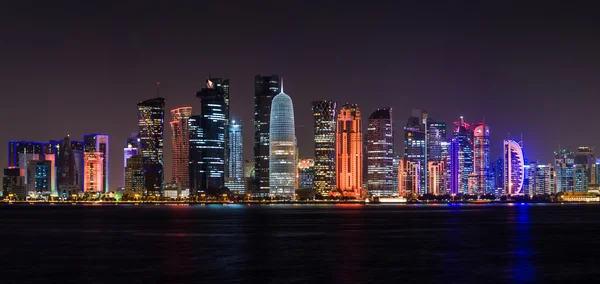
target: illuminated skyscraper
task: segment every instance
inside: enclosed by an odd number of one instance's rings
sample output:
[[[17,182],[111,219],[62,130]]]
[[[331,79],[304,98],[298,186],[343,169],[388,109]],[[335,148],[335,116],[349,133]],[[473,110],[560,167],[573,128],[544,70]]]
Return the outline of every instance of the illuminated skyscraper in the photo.
[[[123,183],[123,187],[126,187],[126,179],[127,173],[126,175],[127,165],[127,160],[133,156],[139,154],[139,141],[138,134],[136,133],[132,133],[128,139],[126,141],[124,149],[124,162]],[[143,181],[142,179],[142,183],[143,185]]]
[[[214,78],[212,77],[208,79],[213,83],[214,88],[218,88],[222,91],[224,98],[224,102],[223,113],[225,117],[225,142],[224,146],[225,150],[225,177],[229,177],[229,156],[230,158],[229,149],[230,149],[229,144],[229,135],[230,113],[230,79]]]
[[[296,177],[296,143],[294,117],[294,110],[291,98],[283,92],[283,85],[281,91],[278,95],[273,98],[270,117],[270,135],[269,180],[270,194],[276,196],[291,198],[295,197]]]
[[[163,147],[164,118],[165,102],[165,98],[156,98],[143,101],[138,104],[138,118],[140,145],[140,152],[143,158],[144,180],[145,195],[161,195],[164,187],[164,170]]]
[[[20,168],[27,172],[30,161],[37,160],[43,160],[44,156],[44,144],[39,142],[19,141],[10,141],[8,144],[8,168]],[[29,176],[25,174],[24,179],[25,184],[29,184]]]
[[[314,140],[315,146],[314,173],[313,186],[317,195],[323,196],[327,196],[330,192],[336,188],[336,121],[337,103],[333,101],[312,101],[312,109],[314,121]]]
[[[100,152],[96,152],[86,151],[84,154],[84,192],[93,192],[100,193],[105,192],[104,177],[104,153]]]
[[[461,117],[461,122],[455,122],[456,126],[454,133],[454,136],[451,141],[449,149],[450,159],[449,163],[450,171],[450,194],[473,194],[469,192],[469,175],[473,173],[473,154],[471,141],[470,137],[472,137],[472,131],[469,129],[470,125],[464,122]]]
[[[188,121],[192,111],[192,107],[181,107],[176,109],[171,110],[171,120],[170,124],[172,137],[172,183],[174,183],[186,187],[189,185],[189,140]]]
[[[574,175],[575,153],[569,150],[565,149],[560,149],[555,152],[555,161],[554,166],[556,173],[556,192],[574,192]]]
[[[583,168],[586,173],[586,179],[585,183],[581,182],[582,185],[585,184],[585,190],[582,191],[587,191],[587,184],[597,184],[597,180],[596,171],[597,171],[596,164],[596,159],[592,148],[585,146],[581,146],[583,147],[579,147],[575,153],[575,165],[578,165]]]
[[[143,159],[141,155],[137,154],[130,157],[126,160],[125,177],[125,195],[130,198],[134,198],[137,194],[137,197],[141,197],[144,192],[144,180],[143,163]]]
[[[224,185],[232,191],[242,194],[246,194],[246,182],[244,178],[244,171],[242,126],[234,120],[232,120],[229,126],[229,144],[229,152],[228,176]]]
[[[80,171],[76,162],[79,157],[76,157],[74,148],[69,136],[66,136],[61,142],[60,140],[58,155],[56,164],[57,170],[57,184],[59,196],[69,198],[73,195],[78,195],[82,181],[79,177],[79,173]]]
[[[447,128],[446,123],[433,120],[434,119],[427,119],[428,128],[427,135],[427,141],[428,149],[427,151],[428,161],[442,161],[444,152],[444,143],[447,143],[446,128]]]
[[[447,167],[446,161],[443,160],[439,161],[428,161],[428,179],[429,193],[436,195],[443,195],[447,193],[447,183],[448,185],[447,179],[448,175],[447,174]]]
[[[342,191],[345,196],[360,197],[363,180],[362,127],[359,107],[355,104],[346,104],[340,109],[337,117],[336,150],[336,180],[337,188]]]
[[[420,170],[421,168],[418,161],[414,162],[410,161],[407,157],[403,157],[399,163],[398,174],[398,192],[399,196],[405,197],[412,194],[418,194],[419,190],[420,182]]]
[[[27,174],[29,182],[27,185],[28,193],[31,194],[51,195],[51,161],[35,160],[31,160],[28,164],[26,176]]]
[[[109,176],[110,167],[109,160],[109,136],[102,134],[89,134],[83,136],[84,150],[85,153],[93,153],[97,152],[102,153],[101,157],[94,158],[97,160],[101,160],[102,164],[101,171],[101,176],[95,177],[96,178],[102,178],[102,183],[96,182],[95,181],[95,185],[100,184],[102,185],[102,191],[106,193],[110,191],[109,184],[110,181]],[[84,192],[87,187],[87,181],[85,179],[86,177],[89,178],[89,175],[84,178],[84,183],[86,183],[84,186]],[[84,155],[84,164],[85,162],[85,157],[88,155]],[[84,174],[87,172],[84,168]]]
[[[254,109],[254,152],[255,174],[255,181],[253,185],[253,196],[267,196],[270,188],[269,183],[269,159],[270,153],[269,149],[270,145],[269,137],[271,108],[272,101],[275,96],[280,93],[280,85],[279,76],[275,75],[270,76],[266,76],[255,75],[255,82]]]
[[[426,169],[426,150],[425,127],[423,123],[424,119],[426,119],[427,115],[425,111],[420,109],[413,109],[411,115],[408,119],[406,126],[404,129],[405,134],[404,141],[404,157],[411,162],[420,166],[419,173],[419,183],[416,187],[418,190],[417,194],[424,194],[428,192],[425,186],[425,181],[426,177],[425,173]]]
[[[224,96],[222,88],[215,87],[214,83],[207,79],[206,87],[197,92],[196,96],[200,101],[200,116],[190,116],[188,129],[190,136],[189,147],[190,165],[189,171],[190,195],[196,195],[201,191],[214,192],[224,186],[225,178],[225,131]]]
[[[493,177],[490,171],[490,131],[488,126],[484,123],[477,123],[473,125],[473,137],[474,135],[473,144],[473,175],[475,179],[473,190],[472,188],[473,194],[479,195],[488,194],[494,194],[493,185]]]
[[[525,194],[534,195],[546,194],[550,194],[554,193],[556,187],[555,182],[555,173],[554,168],[550,165],[545,165],[537,163],[533,163],[525,166],[525,176],[527,181],[527,185],[523,190]]]
[[[314,174],[315,166],[314,159],[301,159],[298,163],[298,188],[313,188],[314,180]]]
[[[525,179],[524,158],[523,152],[520,144],[513,140],[504,140],[503,144],[504,146],[504,194],[509,195],[515,195],[522,194],[523,184]]]
[[[371,114],[368,120],[367,139],[368,175],[368,190],[371,195],[380,196],[391,196],[397,194],[397,188],[394,188],[394,170],[393,166],[394,152],[394,145],[392,121],[392,108],[380,108]]]

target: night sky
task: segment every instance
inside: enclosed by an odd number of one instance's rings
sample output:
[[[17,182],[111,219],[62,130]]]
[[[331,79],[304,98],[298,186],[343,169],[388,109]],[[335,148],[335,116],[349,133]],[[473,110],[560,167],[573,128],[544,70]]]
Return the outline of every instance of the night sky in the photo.
[[[392,107],[396,134],[396,150],[402,152],[403,128],[412,108],[425,108],[431,117],[451,124],[463,115],[467,121],[486,121],[492,130],[492,159],[501,155],[501,140],[510,134],[516,139],[523,135],[526,156],[531,161],[551,162],[556,147],[600,146],[600,133],[596,123],[600,122],[600,19],[591,1],[340,1],[31,1],[2,1],[0,9],[0,74],[1,162],[6,166],[8,140],[48,141],[69,134],[78,141],[84,133],[106,133],[110,135],[111,189],[122,185],[122,150],[126,137],[137,130],[136,103],[156,96],[156,82],[160,81],[160,93],[167,101],[167,111],[183,105],[199,106],[195,95],[209,75],[231,79],[231,116],[243,123],[245,158],[252,158],[253,80],[255,74],[284,76],[286,92],[294,101],[298,140],[301,157],[312,156],[312,128],[311,101],[327,99],[360,104],[364,122],[377,107]],[[165,126],[165,178],[170,181],[170,134],[167,115]]]

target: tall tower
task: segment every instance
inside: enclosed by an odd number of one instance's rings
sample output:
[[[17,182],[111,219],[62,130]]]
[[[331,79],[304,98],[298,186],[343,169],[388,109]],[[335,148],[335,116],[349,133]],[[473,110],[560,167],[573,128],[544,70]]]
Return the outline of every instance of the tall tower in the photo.
[[[337,103],[333,101],[312,101],[312,109],[314,121],[314,141],[315,145],[314,154],[314,171],[313,186],[317,194],[321,196],[327,196],[336,186],[336,121]]]
[[[238,124],[235,120],[231,120],[229,127],[229,148],[228,155],[229,153],[228,175],[226,179],[225,186],[229,188],[230,190],[239,194],[246,194],[246,182],[244,176],[243,142],[242,125]]]
[[[574,192],[574,176],[575,154],[574,152],[567,149],[560,149],[555,152],[555,161],[554,165],[556,173],[556,192]]]
[[[293,103],[290,97],[283,92],[283,85],[280,93],[273,98],[270,117],[270,156],[269,161],[270,165],[269,170],[269,194],[289,198],[294,198],[295,194],[296,180],[296,144]]]
[[[176,109],[171,110],[171,120],[170,124],[172,136],[172,183],[174,183],[186,187],[189,185],[189,140],[188,121],[192,111],[192,107],[181,107]]]
[[[461,122],[455,122],[456,127],[454,132],[454,136],[451,140],[449,152],[450,156],[450,160],[449,164],[450,168],[450,194],[472,194],[469,190],[469,177],[473,172],[473,154],[471,140],[472,142],[472,130],[469,129],[470,125],[464,122],[461,116]]]
[[[162,195],[164,187],[164,170],[163,145],[165,98],[156,97],[158,98],[151,99],[138,103],[138,120],[140,144],[140,151],[143,159],[144,181],[145,195]]]
[[[489,127],[484,123],[474,123],[473,126],[474,137],[473,146],[473,162],[474,166],[473,171],[475,178],[475,185],[473,189],[473,194],[481,195],[484,194],[493,194],[492,176],[490,170],[490,154],[489,156],[490,132]]]
[[[96,182],[96,185],[101,184],[102,188],[101,192],[105,192],[106,193],[110,191],[110,181],[109,174],[110,170],[109,155],[109,136],[104,134],[88,134],[83,136],[84,156],[84,174],[86,173],[85,170],[87,153],[102,153],[100,154],[95,154],[102,157],[98,157],[94,160],[102,163],[101,171],[101,175],[94,178],[101,178],[104,180],[101,182]],[[84,177],[84,182],[87,182],[85,178]]]
[[[522,190],[525,178],[524,155],[520,143],[513,140],[504,140],[503,144],[504,162],[504,194],[509,195],[514,195],[523,194]]]
[[[139,154],[139,141],[138,134],[136,133],[132,133],[129,138],[127,138],[124,149],[123,153],[124,155],[124,161],[123,182],[123,187],[126,187],[127,165],[127,160],[133,156]]]
[[[426,134],[424,122],[422,121],[427,120],[427,115],[425,111],[420,109],[414,109],[411,114],[404,129],[405,134],[404,141],[404,157],[409,161],[416,164],[420,167],[419,172],[419,182],[416,186],[417,190],[417,194],[423,194],[427,193],[427,188],[425,187],[426,181],[425,183],[426,176],[425,172],[427,169],[426,160]]]
[[[70,138],[68,135],[60,143],[56,165],[57,169],[57,184],[59,196],[64,197],[70,197],[79,193],[79,186],[78,169],[76,165],[76,159]]]
[[[371,195],[382,196],[391,196],[396,194],[397,190],[394,186],[394,153],[392,117],[392,108],[380,108],[371,114],[368,120],[367,144],[368,172],[367,176],[368,184],[368,190]]]
[[[345,196],[360,197],[363,179],[362,175],[363,171],[362,136],[360,112],[358,105],[354,104],[346,104],[339,111],[337,120],[336,149],[336,180],[337,188],[343,192]]]
[[[190,194],[194,195],[201,191],[214,192],[224,186],[225,176],[225,136],[224,93],[222,88],[215,86],[212,81],[207,80],[206,87],[197,92],[196,97],[200,99],[200,116],[191,116],[189,120],[189,130],[190,136],[189,149],[190,165],[189,172]]]
[[[270,154],[269,150],[270,144],[269,138],[270,124],[271,106],[273,98],[280,93],[280,83],[279,76],[275,75],[269,76],[265,76],[255,75],[255,82],[254,109],[254,152],[255,174],[255,180],[253,184],[253,196],[260,197],[264,197],[268,195],[270,189],[269,182],[269,158]]]
[[[228,166],[229,162],[229,134],[230,114],[230,79],[216,78],[210,77],[212,78],[207,79],[214,84],[214,88],[219,88],[223,92],[224,100],[224,104],[223,111],[225,118],[225,146],[224,144],[225,150],[225,177],[227,177],[229,168]]]
[[[92,192],[99,193],[106,192],[106,187],[104,183],[104,153],[100,152],[88,151],[84,151],[84,185],[83,192]]]

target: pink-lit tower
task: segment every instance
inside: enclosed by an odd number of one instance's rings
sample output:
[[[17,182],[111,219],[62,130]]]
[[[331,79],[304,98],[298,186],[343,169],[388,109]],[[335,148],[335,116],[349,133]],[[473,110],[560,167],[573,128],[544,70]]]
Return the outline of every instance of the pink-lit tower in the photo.
[[[172,136],[172,182],[184,186],[189,186],[189,140],[188,121],[192,112],[192,107],[187,107],[182,107],[171,110],[171,120],[170,124]]]

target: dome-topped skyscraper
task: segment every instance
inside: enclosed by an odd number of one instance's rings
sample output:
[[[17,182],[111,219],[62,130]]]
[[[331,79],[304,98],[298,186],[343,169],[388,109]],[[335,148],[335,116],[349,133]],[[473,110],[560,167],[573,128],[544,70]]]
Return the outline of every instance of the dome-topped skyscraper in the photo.
[[[296,144],[293,103],[290,97],[283,92],[283,82],[281,85],[281,92],[273,98],[270,117],[270,147],[269,170],[269,191],[271,195],[280,197],[293,198],[295,193],[296,165],[295,161],[296,157]]]

